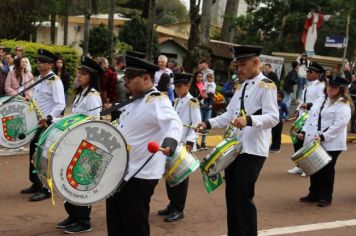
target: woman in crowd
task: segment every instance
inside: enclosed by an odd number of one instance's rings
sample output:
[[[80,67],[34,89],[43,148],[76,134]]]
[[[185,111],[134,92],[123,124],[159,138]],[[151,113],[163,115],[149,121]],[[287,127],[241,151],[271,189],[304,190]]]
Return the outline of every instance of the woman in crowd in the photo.
[[[33,84],[33,77],[32,73],[27,71],[27,62],[25,58],[21,57],[17,57],[14,62],[14,69],[9,72],[6,79],[5,85],[5,89],[6,95],[11,96],[16,95],[21,92],[26,88]],[[32,94],[32,93],[31,89],[30,89],[21,94],[26,100],[29,100]]]

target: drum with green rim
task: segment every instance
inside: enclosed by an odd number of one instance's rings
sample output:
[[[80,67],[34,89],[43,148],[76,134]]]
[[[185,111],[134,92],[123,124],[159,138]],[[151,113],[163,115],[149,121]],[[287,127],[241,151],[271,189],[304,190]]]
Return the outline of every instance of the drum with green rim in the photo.
[[[120,132],[109,123],[97,120],[93,120],[87,116],[79,114],[75,114],[64,118],[54,123],[42,133],[37,144],[35,163],[36,170],[43,184],[49,187],[49,181],[53,180],[53,184],[60,195],[67,201],[77,205],[90,205],[111,196],[118,188],[122,181],[127,168],[128,160],[128,152],[126,143]]]
[[[212,176],[220,172],[230,165],[240,153],[242,149],[242,144],[235,138],[231,138],[233,139],[225,139],[221,142],[203,159],[201,164],[203,169],[208,175],[208,176]]]
[[[18,148],[23,146],[27,144],[34,136],[35,132],[28,134],[27,133],[36,128],[38,124],[38,117],[36,112],[30,104],[21,97],[17,97],[7,103],[3,104],[2,103],[11,97],[6,96],[0,98],[0,118],[1,122],[0,135],[0,146],[7,148]],[[25,138],[20,139],[20,134],[24,135]]]
[[[290,136],[293,144],[297,143],[298,141],[298,135],[301,131],[304,125],[306,120],[309,116],[308,112],[302,112],[304,113],[300,116],[298,118],[291,127],[290,130]]]
[[[307,176],[309,176],[317,172],[325,166],[331,161],[331,157],[329,155],[325,150],[322,145],[318,142],[312,142],[311,144],[305,145],[295,153],[293,155],[291,158],[297,166],[301,168],[306,175]]]
[[[173,187],[177,185],[183,181],[192,173],[199,167],[199,160],[195,157],[193,153],[188,152],[183,144],[180,144],[173,155],[167,158],[165,169],[165,173],[164,176],[166,180],[168,185],[171,187]]]

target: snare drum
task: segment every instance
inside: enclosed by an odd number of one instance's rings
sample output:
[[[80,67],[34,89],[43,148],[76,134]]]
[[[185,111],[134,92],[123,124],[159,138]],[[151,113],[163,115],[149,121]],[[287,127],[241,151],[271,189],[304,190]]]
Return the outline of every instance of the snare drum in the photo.
[[[186,150],[185,146],[181,144],[177,148],[175,152],[172,156],[168,157],[166,162],[164,178],[166,179],[167,183],[170,187],[173,187],[177,185],[183,181],[192,173],[199,167],[199,160],[191,153]]]
[[[43,184],[47,186],[50,179],[53,179],[54,185],[61,196],[70,203],[77,205],[90,205],[106,198],[115,193],[122,181],[128,165],[128,152],[126,143],[120,132],[109,123],[102,121],[92,120],[88,117],[80,114],[76,114],[64,118],[53,124],[42,133],[36,147],[35,166],[38,174]]]
[[[19,139],[19,134],[25,134],[30,131],[36,128],[38,124],[38,117],[36,112],[30,104],[30,103],[24,100],[20,97],[16,98],[5,104],[1,104],[3,102],[11,97],[6,96],[0,98],[0,117],[2,124],[0,130],[0,146],[7,148],[18,148],[23,146],[29,142],[33,137],[35,133],[28,134],[23,140]]]
[[[290,136],[293,144],[297,143],[298,141],[298,135],[301,131],[304,125],[306,120],[309,116],[308,112],[303,112],[301,116],[298,117],[298,118],[292,126],[291,125],[290,132]]]
[[[231,139],[225,139],[221,142],[203,159],[201,164],[203,169],[208,175],[208,176],[212,176],[220,172],[230,165],[235,159],[238,156],[242,149],[242,144],[235,138]]]
[[[325,150],[322,145],[318,142],[313,142],[309,144],[304,146],[295,153],[291,158],[295,163],[298,166],[303,170],[307,177],[315,173],[321,169],[325,166],[331,161],[331,157],[329,155]]]

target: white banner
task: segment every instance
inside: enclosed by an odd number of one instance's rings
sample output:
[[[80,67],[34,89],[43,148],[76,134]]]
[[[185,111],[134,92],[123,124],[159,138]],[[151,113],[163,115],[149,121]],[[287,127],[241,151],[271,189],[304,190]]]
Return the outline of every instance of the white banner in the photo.
[[[267,64],[271,64],[272,68],[272,72],[273,70],[277,75],[280,81],[283,66],[284,60],[284,58],[271,56],[267,55],[260,54],[260,62],[262,65]]]

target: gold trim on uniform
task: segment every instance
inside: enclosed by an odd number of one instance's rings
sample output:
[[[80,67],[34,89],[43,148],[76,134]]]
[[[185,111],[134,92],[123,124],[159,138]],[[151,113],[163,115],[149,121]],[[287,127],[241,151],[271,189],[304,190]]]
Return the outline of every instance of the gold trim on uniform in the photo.
[[[266,89],[276,89],[276,87],[275,83],[271,80],[267,78],[262,79],[258,84],[258,87]]]
[[[53,76],[52,76],[48,79],[46,81],[47,84],[51,84],[52,83],[56,80],[60,80],[60,77],[54,74]]]
[[[189,107],[199,109],[200,108],[198,100],[194,98],[192,98],[188,101],[188,105]]]
[[[159,100],[168,98],[168,96],[160,92],[154,92],[150,94],[149,94],[146,100],[146,103],[149,103],[154,101],[158,99]]]

